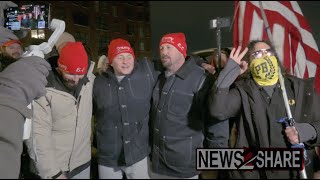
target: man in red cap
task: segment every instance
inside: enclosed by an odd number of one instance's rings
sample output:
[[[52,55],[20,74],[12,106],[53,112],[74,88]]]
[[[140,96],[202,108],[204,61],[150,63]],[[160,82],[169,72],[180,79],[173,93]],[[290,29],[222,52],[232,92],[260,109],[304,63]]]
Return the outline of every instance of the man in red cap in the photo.
[[[107,70],[101,74],[97,75],[94,83],[93,92],[93,99],[94,113],[96,125],[95,128],[98,154],[97,154],[99,177],[101,179],[123,179],[123,172],[128,179],[149,179],[148,171],[147,158],[150,152],[149,141],[149,119],[150,103],[152,95],[152,91],[157,79],[158,75],[150,61],[146,59],[136,60],[135,54],[129,42],[123,39],[118,39],[111,40],[108,50],[108,59],[109,66]]]
[[[89,64],[88,54],[81,42],[69,42],[61,49],[59,58],[55,63],[51,62],[52,70],[48,77],[47,94],[34,102],[33,107],[33,128],[31,137],[27,142],[30,156],[33,160],[38,174],[41,178],[71,178],[90,179],[91,143],[91,128],[92,106],[92,89],[95,76],[92,73],[94,63]]]
[[[152,156],[151,161],[152,167],[151,178],[160,179],[172,179],[181,178],[198,179],[199,172],[196,169],[196,148],[203,148],[204,133],[205,121],[204,116],[206,112],[206,103],[209,87],[207,82],[207,75],[203,69],[199,65],[201,61],[199,57],[187,56],[187,45],[184,33],[172,33],[164,35],[161,40],[159,45],[161,62],[165,68],[165,72],[160,75],[154,90],[152,101],[151,117],[152,125],[150,129],[152,130]]]
[[[17,36],[13,34],[13,32],[5,28],[1,27],[0,30],[0,62],[1,66],[0,67],[0,71],[1,71],[7,67],[7,66],[16,61],[21,57],[23,53],[23,49],[22,44],[19,40]]]

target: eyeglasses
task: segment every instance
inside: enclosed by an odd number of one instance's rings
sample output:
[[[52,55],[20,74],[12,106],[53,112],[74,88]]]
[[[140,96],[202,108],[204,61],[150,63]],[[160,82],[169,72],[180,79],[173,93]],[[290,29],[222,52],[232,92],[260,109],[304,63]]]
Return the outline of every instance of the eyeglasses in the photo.
[[[256,58],[260,58],[264,55],[270,56],[274,56],[275,54],[274,50],[270,49],[261,49],[257,51],[256,51],[251,54],[252,57]]]

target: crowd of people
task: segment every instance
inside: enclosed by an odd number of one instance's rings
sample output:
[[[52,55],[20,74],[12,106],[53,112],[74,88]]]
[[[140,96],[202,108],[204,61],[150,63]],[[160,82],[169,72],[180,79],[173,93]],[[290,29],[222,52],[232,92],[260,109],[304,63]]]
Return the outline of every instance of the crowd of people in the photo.
[[[210,60],[187,54],[188,47],[185,34],[181,32],[165,33],[159,41],[160,60],[164,70],[159,72],[150,59],[136,57],[134,50],[128,40],[121,38],[112,39],[108,46],[108,51],[99,58],[97,68],[88,47],[74,38],[70,33],[64,32],[55,45],[56,54],[43,58],[34,56],[22,57],[24,50],[23,44],[13,32],[0,26],[0,117],[0,178],[22,178],[26,170],[37,177],[47,179],[90,179],[93,175],[93,163],[97,163],[97,178],[106,179],[173,179],[258,178],[298,178],[299,173],[291,169],[280,171],[263,170],[255,171],[196,171],[196,148],[288,148],[295,144],[304,143],[310,160],[305,168],[309,178],[313,177],[314,173],[319,167],[316,149],[320,141],[320,98],[313,86],[314,79],[301,79],[287,74],[278,59],[274,47],[267,40],[252,40],[247,47],[236,47],[232,49],[223,49],[220,61],[215,51]],[[295,122],[295,126],[283,127],[277,120],[287,116],[287,110],[284,103],[282,88],[278,80],[282,75],[290,103],[290,107]],[[32,118],[31,134],[27,140],[23,140],[25,118]],[[31,103],[31,109],[26,108]]]

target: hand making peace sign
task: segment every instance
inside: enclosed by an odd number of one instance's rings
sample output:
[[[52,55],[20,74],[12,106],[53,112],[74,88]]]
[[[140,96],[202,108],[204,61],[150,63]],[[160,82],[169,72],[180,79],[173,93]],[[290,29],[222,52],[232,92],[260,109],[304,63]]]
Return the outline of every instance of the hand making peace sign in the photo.
[[[233,48],[230,54],[230,57],[228,57],[232,59],[238,64],[239,64],[241,71],[240,69],[240,74],[243,74],[248,68],[248,63],[245,61],[241,61],[243,57],[244,57],[248,50],[247,46],[240,54],[241,46],[238,46],[238,48]]]

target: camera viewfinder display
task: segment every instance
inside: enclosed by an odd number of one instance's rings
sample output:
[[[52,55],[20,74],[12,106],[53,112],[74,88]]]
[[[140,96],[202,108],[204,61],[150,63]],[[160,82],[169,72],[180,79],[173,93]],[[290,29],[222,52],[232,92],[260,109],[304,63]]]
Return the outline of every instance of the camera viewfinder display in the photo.
[[[23,5],[19,7],[12,7],[5,10],[4,9],[4,14],[6,18],[5,21],[5,27],[11,30],[29,29],[33,30],[38,29],[43,29],[48,28],[49,12],[49,7],[46,5]]]

